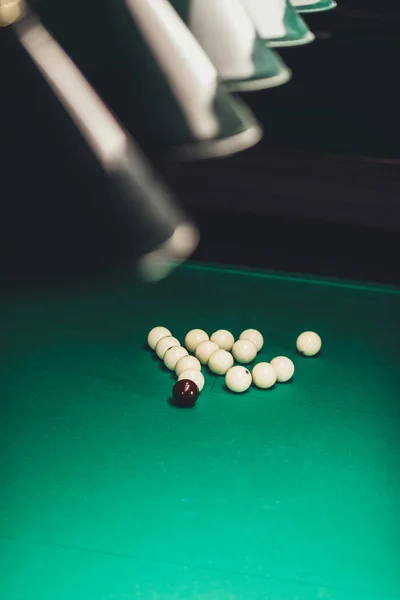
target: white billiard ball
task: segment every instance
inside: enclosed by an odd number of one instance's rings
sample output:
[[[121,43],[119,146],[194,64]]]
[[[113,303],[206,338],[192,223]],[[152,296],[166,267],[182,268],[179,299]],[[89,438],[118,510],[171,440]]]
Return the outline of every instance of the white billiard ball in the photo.
[[[293,362],[287,357],[282,356],[278,356],[271,360],[271,364],[276,372],[276,377],[278,382],[286,382],[290,380],[293,376],[295,369]]]
[[[184,371],[189,369],[193,369],[201,371],[201,364],[199,360],[194,356],[188,355],[189,356],[184,356],[177,361],[175,368],[175,372],[178,377]]]
[[[235,341],[234,337],[231,332],[221,329],[214,332],[211,336],[210,340],[217,344],[218,347],[223,350],[230,351]]]
[[[166,367],[170,370],[175,370],[177,362],[183,357],[188,356],[187,350],[181,346],[173,346],[168,349],[164,356],[164,363]]]
[[[240,393],[246,391],[250,386],[252,382],[252,377],[250,371],[246,367],[240,366],[234,366],[228,370],[225,376],[225,383],[228,389],[234,392]]]
[[[299,335],[296,342],[296,345],[298,352],[308,357],[316,355],[320,350],[322,345],[322,341],[320,337],[317,333],[310,331],[306,331]]]
[[[166,328],[162,326],[157,326],[152,329],[149,333],[147,338],[147,342],[150,348],[154,350],[159,340],[163,337],[170,336],[172,335],[170,331]]]
[[[204,386],[205,381],[204,377],[202,373],[196,369],[189,369],[184,371],[179,375],[178,380],[179,381],[183,379],[187,379],[192,381],[195,382],[198,387],[200,392],[201,392]]]
[[[274,367],[270,363],[266,362],[262,362],[255,365],[252,371],[252,378],[254,385],[262,389],[266,389],[271,388],[275,384],[277,380],[277,376]]]
[[[222,349],[218,349],[211,355],[208,362],[208,366],[210,370],[214,373],[218,375],[225,375],[228,370],[233,366],[234,362],[233,356],[227,351]]]
[[[171,336],[165,336],[160,339],[157,344],[155,349],[156,351],[157,356],[162,360],[163,360],[166,353],[170,348],[176,346],[180,346],[180,343],[175,337]]]
[[[249,340],[253,342],[258,353],[263,348],[264,340],[262,334],[258,331],[254,329],[247,329],[240,334],[239,339]]]
[[[235,342],[232,348],[232,353],[235,360],[240,363],[245,364],[252,362],[255,358],[257,354],[257,350],[256,347],[252,341],[244,339],[240,339]]]
[[[204,365],[207,364],[210,357],[218,348],[216,344],[210,340],[205,340],[199,344],[196,349],[195,354],[196,358]]]
[[[208,334],[204,330],[198,329],[193,329],[187,333],[185,339],[184,344],[188,351],[194,353],[197,347],[200,343],[209,339]]]

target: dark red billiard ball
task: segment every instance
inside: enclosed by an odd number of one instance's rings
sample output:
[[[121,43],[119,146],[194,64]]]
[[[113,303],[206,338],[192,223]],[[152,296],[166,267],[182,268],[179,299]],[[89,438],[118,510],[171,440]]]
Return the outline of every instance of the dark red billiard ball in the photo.
[[[185,407],[189,408],[194,406],[196,402],[199,395],[199,389],[195,382],[191,380],[187,379],[182,379],[174,385],[172,393],[174,402],[177,406],[181,407]]]

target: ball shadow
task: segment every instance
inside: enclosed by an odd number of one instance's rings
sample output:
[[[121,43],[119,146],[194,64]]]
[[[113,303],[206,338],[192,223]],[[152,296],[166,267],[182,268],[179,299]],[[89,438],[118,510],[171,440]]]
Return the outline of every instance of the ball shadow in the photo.
[[[177,409],[190,409],[195,407],[196,403],[196,402],[191,403],[193,404],[188,404],[186,403],[184,404],[176,401],[174,398],[170,397],[167,401],[170,407]]]
[[[242,392],[235,392],[231,390],[224,384],[223,387],[224,392],[226,392],[232,396],[238,397],[239,396],[245,396],[249,394],[251,389],[251,386],[246,390]]]

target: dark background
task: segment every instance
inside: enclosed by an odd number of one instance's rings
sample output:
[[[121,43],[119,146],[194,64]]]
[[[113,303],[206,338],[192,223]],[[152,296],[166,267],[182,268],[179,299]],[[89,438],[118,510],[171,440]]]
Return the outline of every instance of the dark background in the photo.
[[[246,95],[246,99],[264,125],[265,137],[257,147],[222,164],[206,165],[200,164],[176,170],[187,194],[193,177],[198,176],[200,185],[206,170],[218,179],[220,189],[208,200],[210,204],[226,207],[225,191],[234,191],[239,186],[241,194],[248,190],[244,205],[251,205],[254,210],[332,219],[398,229],[400,224],[399,197],[400,119],[400,87],[397,75],[400,67],[400,7],[391,2],[342,0],[336,10],[306,15],[306,20],[318,39],[310,45],[280,51],[293,73],[293,79],[289,84],[272,90]],[[194,186],[193,202],[199,203],[198,196],[203,196],[203,187]],[[232,186],[226,183],[228,169],[234,179]]]
[[[265,137],[258,146],[233,158],[185,164],[156,159],[157,166],[201,228],[202,240],[195,259],[400,284],[399,262],[400,198],[400,88],[398,81],[400,54],[400,7],[395,1],[341,0],[335,11],[305,16],[317,39],[313,44],[280,52],[293,72],[293,81],[279,88],[243,96],[265,127]],[[88,155],[78,153],[73,157],[64,153],[63,136],[73,136],[64,115],[52,102],[47,88],[28,72],[25,57],[12,46],[5,31],[0,31],[0,56],[3,81],[1,143],[1,268],[6,280],[66,276],[107,262],[119,242],[113,226],[105,234],[98,206],[112,194],[103,181],[95,183],[98,174]]]

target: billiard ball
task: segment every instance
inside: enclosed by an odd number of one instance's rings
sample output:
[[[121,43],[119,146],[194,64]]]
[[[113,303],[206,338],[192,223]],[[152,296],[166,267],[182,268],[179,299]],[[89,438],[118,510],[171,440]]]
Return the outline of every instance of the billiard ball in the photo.
[[[168,349],[175,346],[180,346],[180,343],[175,337],[171,336],[165,336],[160,339],[157,344],[155,349],[157,355],[162,361]]]
[[[200,329],[194,329],[189,331],[185,337],[184,344],[189,352],[194,353],[199,344],[204,341],[209,339],[208,334],[204,331]]]
[[[203,365],[207,364],[210,357],[218,348],[216,344],[210,340],[205,340],[198,345],[195,352],[196,357]]]
[[[293,376],[295,369],[293,362],[289,358],[282,356],[278,356],[271,360],[271,364],[275,371],[278,382],[286,382],[290,380]]]
[[[257,350],[255,345],[252,341],[244,339],[240,339],[234,343],[232,349],[232,353],[235,360],[240,363],[245,364],[252,362],[255,358],[257,354]]]
[[[172,394],[174,402],[177,406],[184,407],[193,407],[198,399],[199,393],[199,389],[196,383],[189,379],[181,379],[176,382],[173,388]]]
[[[234,360],[232,354],[227,351],[222,349],[219,349],[212,353],[209,359],[208,364],[209,369],[214,373],[218,375],[225,375],[228,370],[233,366]]]
[[[173,346],[168,349],[164,356],[164,363],[166,367],[170,370],[175,370],[177,362],[183,357],[188,356],[187,350],[181,346]]]
[[[222,329],[216,331],[212,334],[210,340],[216,343],[219,348],[223,350],[230,351],[235,341],[234,336],[229,331]]]
[[[242,366],[234,366],[228,370],[225,376],[225,383],[228,389],[234,392],[240,393],[246,391],[250,386],[252,382],[252,377],[250,371],[246,368]]]
[[[257,352],[261,352],[259,351],[263,348],[264,340],[262,334],[258,331],[254,329],[247,329],[240,334],[239,339],[241,340],[243,339],[252,341],[256,348]]]
[[[150,348],[154,350],[159,340],[163,337],[170,336],[172,335],[170,331],[166,328],[162,326],[157,326],[152,329],[149,333],[147,338],[147,342]]]
[[[193,370],[201,371],[201,364],[199,360],[194,356],[188,355],[183,357],[179,359],[175,367],[175,372],[178,377],[184,371],[189,369]]]
[[[252,378],[254,385],[262,389],[266,389],[271,388],[275,384],[277,380],[277,376],[275,370],[271,364],[267,362],[260,362],[253,367],[252,374]]]
[[[310,331],[306,331],[299,335],[296,342],[296,346],[299,353],[309,357],[316,355],[320,350],[322,345],[322,341],[320,337],[317,333]]]
[[[178,380],[189,379],[195,382],[198,387],[200,392],[201,392],[204,386],[205,381],[204,377],[202,373],[196,369],[188,369],[184,371],[179,375]]]

